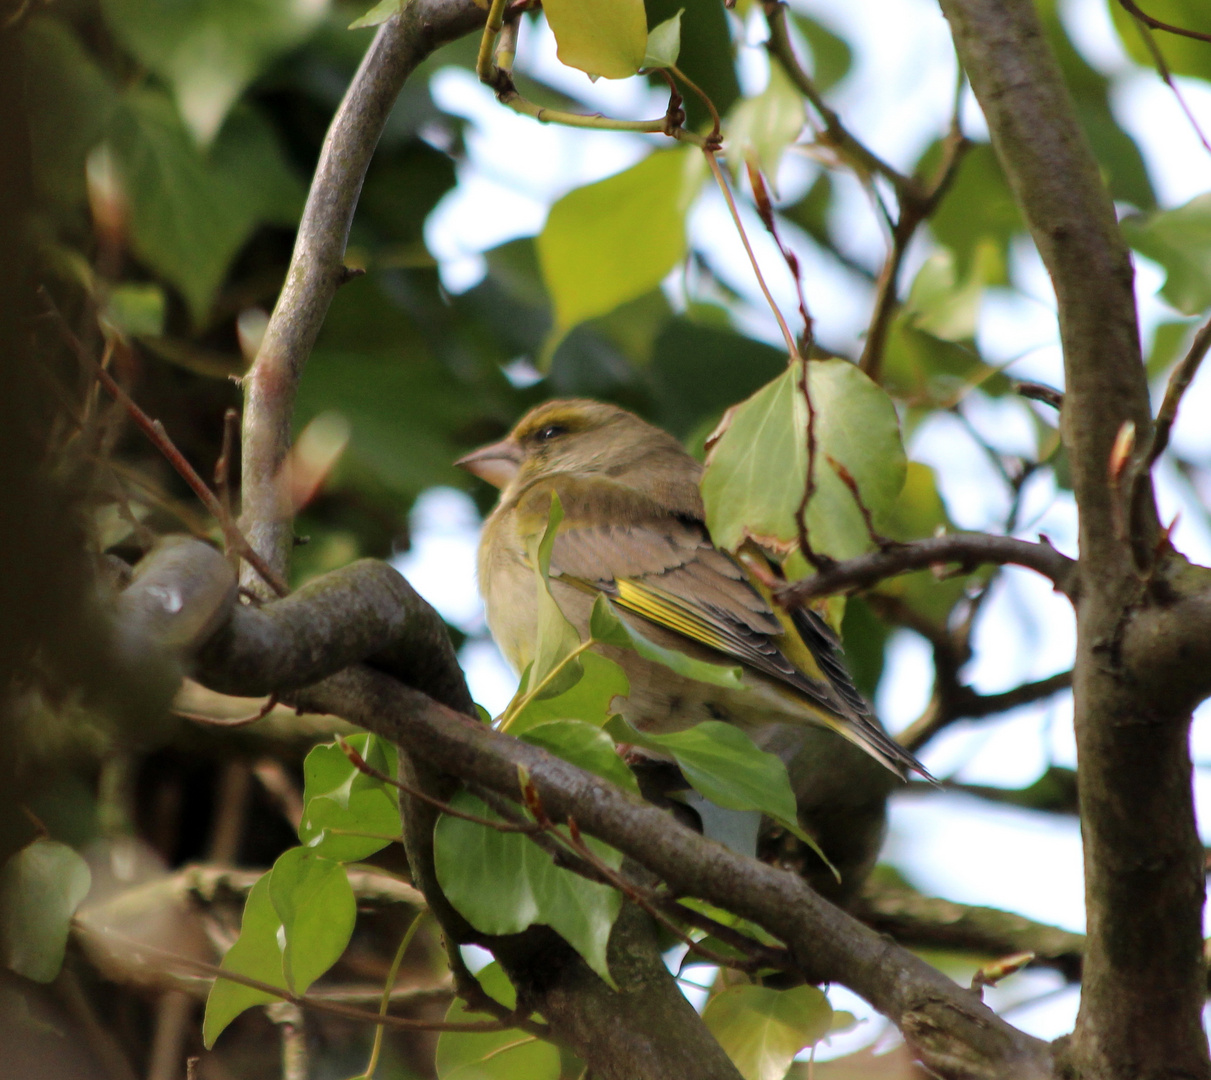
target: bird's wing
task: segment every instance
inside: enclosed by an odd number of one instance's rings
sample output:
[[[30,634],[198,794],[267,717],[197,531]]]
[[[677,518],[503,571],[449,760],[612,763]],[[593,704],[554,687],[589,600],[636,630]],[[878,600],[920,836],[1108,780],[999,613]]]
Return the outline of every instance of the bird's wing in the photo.
[[[587,497],[584,480],[572,487],[559,485],[566,512],[552,550],[551,575],[587,585],[610,596],[619,607],[750,666],[798,690],[816,705],[846,718],[868,714],[841,661],[838,641],[814,613],[804,612],[803,626],[791,629],[780,620],[737,561],[713,546],[702,523],[663,513],[652,501],[638,494],[628,500],[623,489],[604,480],[591,486],[610,503],[612,512],[602,524],[600,514],[579,513],[581,506],[600,508],[601,499]],[[789,630],[791,638],[802,636],[805,649],[796,649],[793,662],[778,645]]]
[[[859,745],[903,777],[909,768],[929,776],[916,760],[878,726],[844,666],[839,641],[821,617],[807,609],[780,615],[754,586],[742,564],[712,545],[703,522],[665,512],[655,501],[629,487],[606,480],[561,478],[559,483],[537,485],[523,500],[523,514],[546,517],[552,488],[559,493],[565,514],[553,545],[550,568],[552,577],[608,595],[618,607],[759,671],[800,694],[823,723]]]

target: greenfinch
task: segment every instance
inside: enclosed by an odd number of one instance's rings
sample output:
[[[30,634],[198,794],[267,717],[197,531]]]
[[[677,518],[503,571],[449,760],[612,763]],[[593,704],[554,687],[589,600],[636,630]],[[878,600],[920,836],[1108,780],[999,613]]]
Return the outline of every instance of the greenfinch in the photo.
[[[596,596],[609,596],[617,613],[653,642],[713,663],[741,666],[743,689],[731,689],[686,678],[629,650],[606,647],[601,651],[621,665],[630,680],[630,696],[616,701],[617,710],[639,731],[661,734],[715,719],[739,725],[757,744],[786,760],[797,795],[814,785],[822,801],[829,801],[826,761],[831,756],[847,775],[862,774],[860,782],[885,794],[889,787],[855,762],[841,741],[819,733],[834,732],[902,779],[910,769],[928,775],[916,759],[879,727],[845,669],[838,639],[822,618],[805,607],[788,614],[771,603],[767,587],[740,561],[711,544],[699,489],[702,467],[672,436],[619,407],[586,400],[555,400],[532,409],[505,439],[464,456],[456,464],[501,489],[498,505],[484,524],[477,567],[489,627],[505,658],[520,673],[534,658],[538,599],[531,554],[548,524],[553,494],[558,494],[564,515],[556,533],[550,561],[550,592],[583,640]]]

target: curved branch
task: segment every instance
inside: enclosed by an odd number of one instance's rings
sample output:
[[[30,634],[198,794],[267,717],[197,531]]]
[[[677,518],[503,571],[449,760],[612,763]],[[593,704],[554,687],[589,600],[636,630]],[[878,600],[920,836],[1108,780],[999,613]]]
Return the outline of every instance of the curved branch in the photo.
[[[935,688],[935,706],[897,735],[897,739],[907,748],[915,752],[943,729],[960,720],[987,718],[1038,701],[1071,688],[1073,672],[1065,671],[1042,679],[1022,684],[1009,690],[993,694],[979,694],[966,685],[958,682],[939,693]]]
[[[885,579],[918,570],[956,564],[966,571],[983,564],[1013,564],[1033,569],[1053,582],[1057,590],[1073,597],[1075,588],[1075,562],[1048,544],[980,533],[956,533],[933,538],[897,544],[839,563],[818,574],[786,586],[777,593],[778,602],[790,608],[819,597],[871,587]]]
[[[996,957],[1022,952],[1034,952],[1038,964],[1059,970],[1070,982],[1079,980],[1085,941],[1084,935],[1037,922],[1015,913],[989,907],[966,905],[922,894],[908,888],[896,887],[867,887],[855,906],[854,914],[874,929],[889,934],[906,946],[930,949],[950,949]]]
[[[289,505],[280,481],[289,448],[297,383],[336,290],[345,278],[343,259],[349,230],[370,160],[401,87],[417,65],[439,46],[472,31],[484,22],[484,11],[469,0],[412,0],[378,30],[328,131],[300,225],[287,276],[253,366],[245,378],[242,454],[242,529],[253,547],[279,575],[286,572],[292,539]],[[257,584],[246,574],[244,584],[253,589]]]
[[[553,820],[574,816],[581,830],[612,844],[667,883],[677,895],[696,896],[751,919],[786,943],[800,968],[814,981],[839,981],[853,988],[900,1026],[925,1061],[946,1062],[947,1075],[1050,1077],[1050,1049],[1001,1021],[974,996],[910,953],[895,946],[818,896],[798,876],[732,852],[677,823],[669,814],[543,751],[501,733],[376,669],[360,664],[289,696],[292,704],[339,715],[401,745],[406,757],[434,776],[457,777],[508,797],[515,795],[519,767],[525,768]],[[276,607],[287,623],[310,622],[346,656],[353,640],[381,656],[390,655],[389,641],[371,641],[362,625],[366,610],[357,604],[338,604],[323,583],[263,608],[249,621],[250,609],[236,608],[230,590],[233,618],[196,657],[198,680],[236,691],[259,692],[266,688],[262,669],[240,667],[235,673],[221,670],[226,659],[257,655],[280,686],[297,685],[319,672],[312,649],[296,649],[290,635],[270,635]],[[572,971],[548,988],[541,1011],[582,1044],[605,1051],[602,1025],[588,1023],[580,1008],[608,988],[594,977]],[[651,1011],[670,1000],[654,981],[661,972],[646,970],[637,953],[630,960],[636,982],[628,1006]],[[413,645],[405,670],[429,675],[432,687],[448,689],[449,678],[433,678],[433,670],[451,661],[442,652],[416,662],[425,647]],[[698,1045],[677,1075],[702,1075],[703,1048]],[[198,554],[216,579],[232,572],[221,557]],[[603,1075],[627,1076],[628,1061],[617,1061]],[[417,621],[438,620],[432,609],[418,608]],[[164,639],[152,635],[146,650],[164,651]],[[493,946],[502,946],[508,967],[510,939],[492,939]],[[153,558],[143,574],[158,574],[160,558]],[[632,940],[642,939],[643,927],[631,925]],[[729,1075],[723,1059],[713,1075]],[[431,905],[445,900],[425,890]],[[255,647],[239,638],[246,628]],[[623,996],[608,990],[616,1007]],[[257,685],[237,685],[242,677]]]
[[[801,969],[813,981],[837,981],[851,988],[899,1026],[924,1062],[946,1067],[945,1075],[1050,1077],[1051,1049],[1007,1025],[970,993],[910,953],[887,940],[818,896],[798,876],[737,854],[677,823],[670,815],[567,763],[445,708],[379,672],[364,667],[348,670],[293,697],[306,708],[334,711],[402,745],[418,759],[447,774],[456,775],[509,797],[515,793],[518,767],[526,768],[548,812],[557,820],[573,815],[582,830],[611,844],[660,877],[678,894],[695,896],[755,921],[787,944]]]
[[[1138,7],[1134,0],[1118,0],[1119,4],[1130,14],[1148,26],[1149,28],[1203,42],[1211,42],[1211,33],[1206,33],[1182,27],[1167,23],[1147,14]]]

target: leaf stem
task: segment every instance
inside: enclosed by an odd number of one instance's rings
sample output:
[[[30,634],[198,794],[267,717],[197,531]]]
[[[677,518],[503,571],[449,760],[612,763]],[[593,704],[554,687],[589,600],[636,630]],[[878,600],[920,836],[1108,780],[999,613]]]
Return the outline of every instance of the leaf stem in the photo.
[[[523,696],[512,701],[502,717],[498,730],[505,732],[524,708],[561,673],[568,664],[576,659],[593,645],[599,643],[592,635],[559,661],[537,685],[527,691]]]
[[[385,981],[379,1008],[379,1016],[383,1018],[387,1015],[392,993],[401,963],[427,911],[422,909],[411,921],[396,952]],[[379,1023],[376,1027],[370,1058],[365,1071],[358,1080],[371,1080],[376,1070],[381,1051],[384,1029],[383,1025]]]
[[[801,357],[793,334],[781,313],[766,283],[740,218],[734,198],[721,169],[714,151],[710,149],[704,149],[704,153],[716,181],[724,197],[762,292],[775,317],[783,336],[791,363]]]

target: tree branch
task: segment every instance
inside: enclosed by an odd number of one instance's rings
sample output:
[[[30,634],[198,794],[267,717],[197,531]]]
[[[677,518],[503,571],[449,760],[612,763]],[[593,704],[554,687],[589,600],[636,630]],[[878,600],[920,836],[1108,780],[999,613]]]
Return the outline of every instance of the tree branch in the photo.
[[[253,366],[244,379],[245,395],[242,455],[242,528],[253,547],[277,573],[285,575],[292,541],[289,501],[280,481],[290,442],[297,383],[333,297],[343,278],[343,259],[350,226],[368,165],[394,102],[407,77],[434,49],[483,25],[484,12],[470,0],[414,0],[379,28],[329,129],[305,207],[287,276]],[[256,583],[246,576],[244,584],[253,589]]]
[[[982,695],[952,677],[953,685],[941,691],[936,687],[932,706],[919,718],[897,735],[898,741],[914,752],[924,745],[943,729],[960,720],[977,719],[994,716],[1043,699],[1070,688],[1072,683],[1072,671],[1066,671],[995,694]],[[943,673],[939,672],[937,679],[941,680]]]
[[[753,920],[787,943],[797,963],[812,979],[844,981],[898,1023],[925,1060],[972,1061],[973,1075],[995,1075],[988,1069],[1013,1067],[1019,1076],[1049,1076],[1049,1051],[999,1020],[972,996],[923,962],[887,942],[817,896],[796,876],[735,854],[677,824],[669,815],[542,751],[500,733],[375,669],[360,665],[286,697],[294,704],[339,714],[402,745],[410,757],[436,773],[459,777],[509,797],[515,794],[519,766],[526,768],[549,814],[558,821],[573,815],[583,831],[614,845],[667,883],[679,895],[694,895]],[[257,610],[231,605],[232,619],[198,655],[199,680],[246,692],[281,691],[315,677],[319,669],[310,650],[298,650],[284,627],[304,622],[343,659],[354,642],[381,657],[397,656],[432,687],[449,681],[433,672],[451,659],[440,653],[425,660],[422,646],[396,651],[387,640],[367,641],[365,605],[338,603],[322,579],[314,586]],[[587,1020],[578,1014],[595,984],[578,975],[576,993],[563,986],[560,1011],[550,999],[541,1008],[549,1020],[583,1028]],[[231,575],[229,565],[215,551],[208,564],[214,576]],[[652,1009],[651,992],[642,988],[633,1001]],[[245,668],[238,658],[260,656],[257,668]],[[237,687],[237,674],[256,683]],[[146,643],[149,650],[163,645],[158,637]],[[265,629],[280,617],[275,633]],[[414,641],[425,636],[413,627]],[[235,670],[222,670],[229,659]]]
[[[855,906],[854,914],[874,929],[889,934],[909,948],[950,949],[996,957],[1019,952],[1034,952],[1040,965],[1056,968],[1070,981],[1079,981],[1085,936],[1036,922],[1020,915],[989,907],[966,905],[924,895],[903,886],[867,886]]]
[[[967,571],[981,564],[1010,564],[1028,567],[1050,579],[1058,590],[1071,596],[1074,592],[1076,563],[1048,544],[980,533],[955,533],[929,539],[900,543],[841,562],[820,573],[782,588],[776,595],[779,602],[788,607],[800,605],[818,597],[868,588],[887,578],[918,570],[955,564]]]
[[[1075,1074],[1124,1079],[1207,1076],[1211,1071],[1201,1017],[1205,985],[1200,922],[1205,892],[1203,854],[1195,826],[1188,743],[1188,714],[1155,697],[1152,684],[1126,665],[1121,645],[1126,626],[1155,601],[1136,568],[1154,565],[1160,533],[1150,483],[1140,485],[1140,497],[1129,505],[1107,472],[1118,431],[1132,423],[1140,446],[1150,445],[1152,423],[1139,342],[1131,263],[1110,202],[1032,0],[941,0],[959,56],[988,122],[992,142],[1055,288],[1066,370],[1061,428],[1071,467],[1080,524],[1080,560],[1074,693],[1089,938],[1080,1014],[1063,1066]]]

